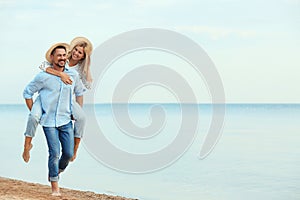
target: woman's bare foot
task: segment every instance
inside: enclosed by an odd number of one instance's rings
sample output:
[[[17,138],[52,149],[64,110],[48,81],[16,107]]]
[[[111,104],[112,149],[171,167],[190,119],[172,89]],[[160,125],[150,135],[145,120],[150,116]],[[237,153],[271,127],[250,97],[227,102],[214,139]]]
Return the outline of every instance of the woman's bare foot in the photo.
[[[24,146],[24,150],[22,155],[23,159],[26,163],[29,161],[30,157],[30,150],[31,150],[33,146],[31,143],[29,147],[28,145],[28,147]]]

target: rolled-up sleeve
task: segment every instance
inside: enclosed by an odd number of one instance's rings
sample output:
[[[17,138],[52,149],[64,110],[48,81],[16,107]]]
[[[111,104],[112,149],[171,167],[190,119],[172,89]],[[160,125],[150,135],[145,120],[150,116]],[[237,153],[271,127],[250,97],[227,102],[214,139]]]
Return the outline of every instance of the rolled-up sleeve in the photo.
[[[39,73],[25,88],[23,92],[23,98],[27,99],[31,99],[35,93],[39,91],[42,87],[43,82],[42,79],[41,75]]]

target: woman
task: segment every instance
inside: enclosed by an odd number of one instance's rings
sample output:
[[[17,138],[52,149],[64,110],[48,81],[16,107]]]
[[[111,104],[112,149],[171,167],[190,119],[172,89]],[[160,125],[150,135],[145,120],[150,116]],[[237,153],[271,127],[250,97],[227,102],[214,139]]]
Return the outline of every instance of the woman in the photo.
[[[92,77],[90,71],[90,57],[92,53],[93,47],[91,43],[87,38],[83,37],[76,37],[71,41],[70,46],[71,50],[68,55],[68,62],[65,67],[69,67],[69,69],[77,71],[83,84],[87,89],[91,88],[92,81]],[[25,162],[28,162],[30,158],[30,151],[32,147],[31,140],[35,136],[36,128],[40,120],[42,113],[41,102],[38,96],[32,107],[28,118],[26,130],[24,134],[25,135],[24,150],[22,156]],[[78,149],[81,139],[83,135],[86,118],[84,113],[82,109],[83,101],[75,102],[75,99],[72,104],[72,116],[75,121],[74,126],[74,154],[71,160],[72,161],[76,158]],[[72,84],[72,80],[70,78],[66,73],[62,72],[58,72],[50,67],[50,58],[46,58],[48,62],[43,62],[43,64],[39,67],[46,72],[60,77],[62,81],[66,84]]]

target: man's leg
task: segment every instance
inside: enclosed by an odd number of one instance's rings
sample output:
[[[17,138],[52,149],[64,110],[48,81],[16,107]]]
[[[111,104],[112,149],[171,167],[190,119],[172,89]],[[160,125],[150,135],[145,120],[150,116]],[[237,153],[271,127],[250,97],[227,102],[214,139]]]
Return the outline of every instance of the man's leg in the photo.
[[[59,189],[58,182],[59,181],[51,181],[52,195],[53,196],[61,196]]]
[[[68,165],[73,155],[74,151],[74,134],[72,122],[70,121],[68,124],[58,127],[59,133],[59,138],[62,148],[62,153],[61,157],[59,161],[59,171],[61,172],[65,170],[65,169]]]
[[[52,194],[55,195],[59,194],[58,180],[59,178],[58,173],[59,175],[59,167],[58,167],[60,151],[59,132],[57,128],[53,127],[43,127],[44,132],[46,137],[49,152],[48,167],[49,175],[48,173],[49,179],[49,180],[51,183],[52,190]]]

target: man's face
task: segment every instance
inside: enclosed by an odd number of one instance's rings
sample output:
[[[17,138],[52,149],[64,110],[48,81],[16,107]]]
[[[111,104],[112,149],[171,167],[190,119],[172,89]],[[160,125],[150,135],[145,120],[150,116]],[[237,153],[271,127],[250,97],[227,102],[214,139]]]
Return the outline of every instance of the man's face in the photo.
[[[57,48],[53,54],[52,56],[51,54],[52,64],[57,66],[58,67],[64,67],[66,62],[67,57],[66,52],[64,49],[58,48],[58,50]]]

